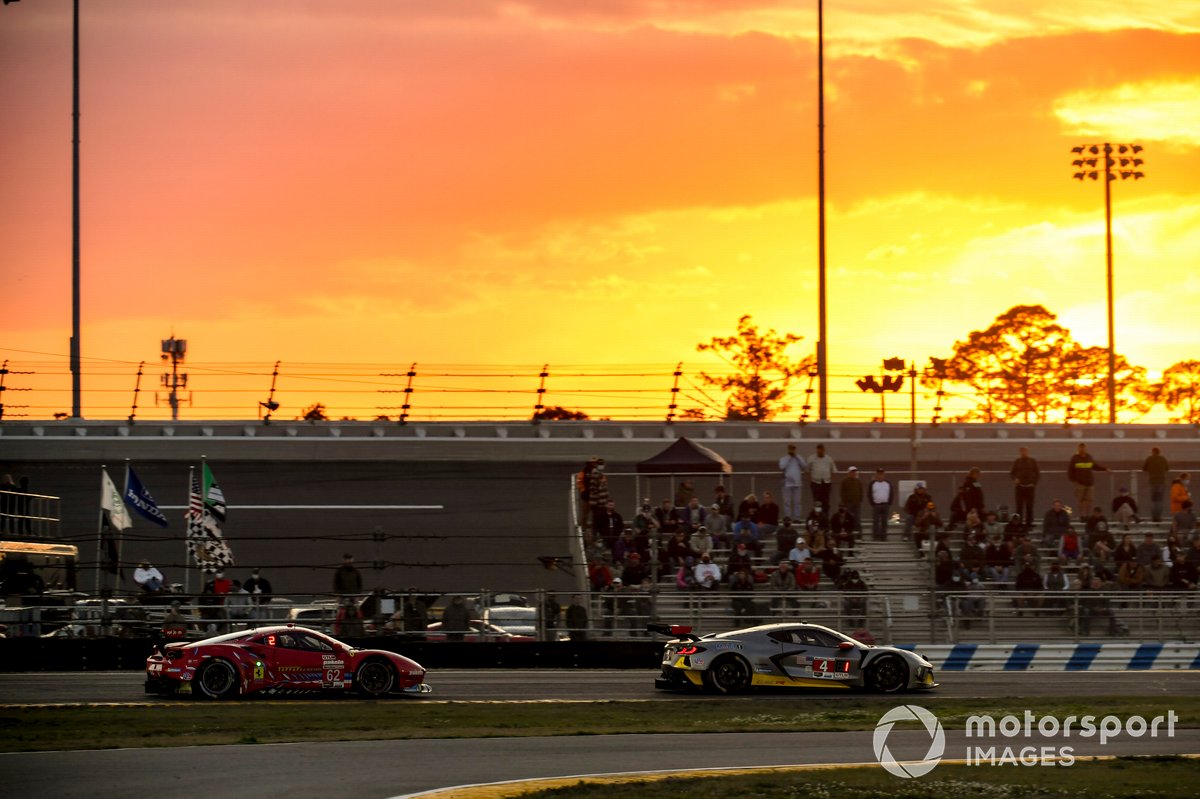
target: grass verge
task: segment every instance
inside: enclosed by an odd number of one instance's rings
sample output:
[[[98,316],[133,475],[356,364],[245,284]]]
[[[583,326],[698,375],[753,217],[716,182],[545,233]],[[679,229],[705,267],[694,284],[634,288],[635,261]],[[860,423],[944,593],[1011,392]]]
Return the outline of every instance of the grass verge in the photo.
[[[151,706],[0,707],[0,751],[31,751],[289,742],[642,733],[837,731],[873,729],[886,707],[876,699],[773,697],[727,700],[572,703],[486,703],[406,699],[383,701],[333,700],[293,701],[267,700],[220,703],[184,700]],[[1200,727],[1200,697],[1105,697],[1101,706],[1087,699],[1027,699],[1018,704],[1038,715],[1155,716],[1174,709],[1181,727]],[[934,712],[946,727],[961,727],[970,714],[989,714],[998,718],[1013,712],[1012,700],[962,700],[898,696],[895,704],[916,703]]]
[[[548,789],[510,795],[522,799],[662,799],[728,799],[732,797],[753,797],[757,799],[978,799],[1116,799],[1121,796],[1142,799],[1190,799],[1196,795],[1195,779],[1200,770],[1197,760],[1166,756],[1080,761],[1069,767],[1018,767],[941,764],[927,776],[912,780],[899,779],[878,768],[844,768],[812,770],[775,770],[730,776],[647,779],[594,783],[578,781]]]

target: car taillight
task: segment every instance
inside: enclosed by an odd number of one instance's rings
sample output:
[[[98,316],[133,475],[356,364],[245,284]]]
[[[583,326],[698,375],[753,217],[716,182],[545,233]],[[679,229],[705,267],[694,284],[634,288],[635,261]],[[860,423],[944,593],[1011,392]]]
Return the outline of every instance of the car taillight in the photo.
[[[688,656],[703,652],[705,648],[692,645],[680,647],[675,654]]]

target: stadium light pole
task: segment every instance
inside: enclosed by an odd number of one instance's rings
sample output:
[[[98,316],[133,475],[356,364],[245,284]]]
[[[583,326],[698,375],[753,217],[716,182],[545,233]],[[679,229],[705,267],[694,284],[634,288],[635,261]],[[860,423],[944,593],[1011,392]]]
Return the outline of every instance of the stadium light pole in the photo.
[[[1081,182],[1087,179],[1098,180],[1103,174],[1105,193],[1107,312],[1108,340],[1108,361],[1107,394],[1110,424],[1116,423],[1114,291],[1111,195],[1111,185],[1114,180],[1141,179],[1146,175],[1138,169],[1144,164],[1144,160],[1136,156],[1145,148],[1137,144],[1115,144],[1107,143],[1080,145],[1072,148],[1072,153],[1081,156],[1072,161],[1073,166],[1081,170],[1074,173],[1073,177]]]
[[[817,0],[818,22],[818,207],[818,304],[819,326],[817,346],[817,359],[819,407],[819,421],[828,421],[828,387],[826,288],[825,174],[824,70],[823,57],[823,0]]]
[[[72,377],[72,419],[82,419],[81,404],[81,303],[80,276],[81,272],[80,215],[80,91],[79,0],[73,0],[72,59],[72,333],[70,341],[70,369]],[[2,0],[6,6],[19,0]]]

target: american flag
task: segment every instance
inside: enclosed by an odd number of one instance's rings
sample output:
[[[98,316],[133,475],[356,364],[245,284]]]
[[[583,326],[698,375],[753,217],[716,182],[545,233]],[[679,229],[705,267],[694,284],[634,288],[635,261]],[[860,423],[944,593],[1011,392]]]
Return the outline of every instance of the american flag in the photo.
[[[233,555],[223,536],[217,521],[206,507],[199,482],[193,473],[191,480],[188,509],[186,516],[186,521],[189,553],[197,565],[206,568],[222,568],[233,565]]]

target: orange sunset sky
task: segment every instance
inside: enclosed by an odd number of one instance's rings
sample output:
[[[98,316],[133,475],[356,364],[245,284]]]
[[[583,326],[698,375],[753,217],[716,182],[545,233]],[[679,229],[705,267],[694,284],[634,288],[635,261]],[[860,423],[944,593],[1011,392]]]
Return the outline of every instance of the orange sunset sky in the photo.
[[[160,338],[186,337],[193,403],[183,418],[253,417],[277,359],[283,418],[318,400],[335,416],[369,418],[385,404],[376,375],[418,363],[440,372],[535,374],[544,362],[566,372],[657,373],[652,404],[665,406],[673,365],[712,366],[695,344],[732,331],[743,313],[762,326],[805,336],[795,354],[811,352],[817,337],[817,113],[816,3],[755,0],[81,0],[84,417],[121,419],[128,413],[138,361],[149,362],[143,390],[158,387]],[[1072,179],[1072,145],[1105,141],[1141,143],[1147,179],[1113,184],[1117,350],[1152,374],[1197,354],[1200,337],[1200,0],[827,0],[825,10],[830,416],[857,419],[855,380],[892,355],[923,363],[1016,304],[1044,304],[1085,345],[1106,346],[1103,186]],[[0,8],[0,104],[5,122],[0,157],[0,358],[35,375],[8,375],[8,417],[69,411],[71,2],[24,0]],[[426,383],[438,406],[507,404],[446,390],[492,384],[447,378]],[[602,401],[561,394],[546,401],[595,412]],[[165,418],[147,393],[138,418]]]

